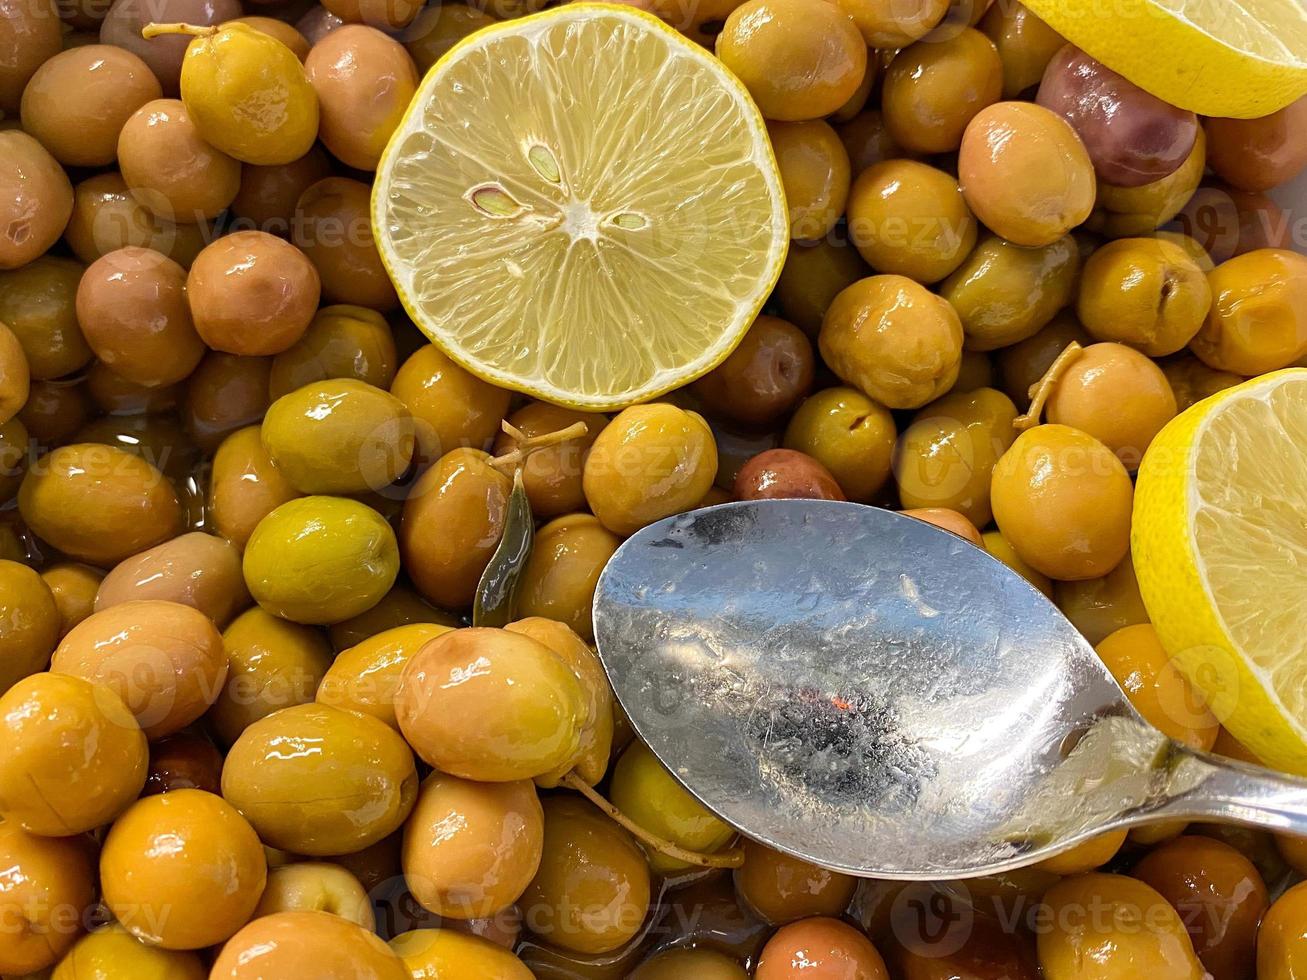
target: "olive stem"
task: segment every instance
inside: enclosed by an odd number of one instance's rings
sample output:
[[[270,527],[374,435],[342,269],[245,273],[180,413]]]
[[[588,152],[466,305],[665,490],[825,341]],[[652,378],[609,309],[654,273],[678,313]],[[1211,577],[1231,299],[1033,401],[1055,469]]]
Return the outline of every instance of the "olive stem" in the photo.
[[[498,470],[509,467],[515,469],[520,468],[534,451],[582,437],[588,433],[588,425],[579,421],[561,430],[530,437],[526,436],[522,431],[505,420],[501,424],[503,429],[515,442],[514,448],[503,455],[490,460],[490,465]]]
[[[1083,350],[1079,343],[1072,341],[1061,352],[1038,382],[1031,386],[1028,392],[1032,400],[1029,408],[1025,414],[1016,417],[1012,423],[1015,428],[1023,431],[1039,424],[1044,407],[1055,386],[1072,362],[1078,358]]]
[[[151,23],[144,26],[141,31],[142,37],[148,40],[164,35],[189,35],[193,37],[207,37],[218,33],[218,27],[210,25],[196,25],[178,22],[169,23]]]
[[[666,856],[690,865],[705,868],[739,868],[744,862],[743,849],[733,848],[718,854],[707,854],[683,848],[642,828],[596,791],[573,770],[563,777],[560,783],[579,793],[611,819],[653,849]]]

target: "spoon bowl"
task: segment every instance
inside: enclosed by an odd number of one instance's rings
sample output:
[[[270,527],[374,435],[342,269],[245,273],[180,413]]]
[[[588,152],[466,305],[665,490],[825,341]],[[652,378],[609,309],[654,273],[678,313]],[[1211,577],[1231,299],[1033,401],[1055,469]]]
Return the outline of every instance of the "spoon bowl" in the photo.
[[[594,603],[595,638],[611,682],[637,733],[692,795],[752,839],[813,863],[852,874],[905,879],[957,878],[996,873],[1053,855],[1106,830],[1157,819],[1224,814],[1263,825],[1307,828],[1307,784],[1190,751],[1142,721],[1090,645],[1048,599],[1005,565],[952,533],[883,509],[832,501],[770,500],[719,505],[659,521],[626,540],[600,576]],[[1247,784],[1278,794],[1271,805],[1231,807]]]

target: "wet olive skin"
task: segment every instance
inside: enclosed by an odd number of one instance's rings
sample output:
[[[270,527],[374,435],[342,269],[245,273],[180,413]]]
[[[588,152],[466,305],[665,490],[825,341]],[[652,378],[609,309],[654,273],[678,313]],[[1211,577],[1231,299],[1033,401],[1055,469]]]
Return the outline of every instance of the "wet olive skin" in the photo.
[[[389,389],[398,366],[394,339],[390,327],[376,310],[360,306],[334,305],[319,309],[306,332],[297,343],[274,358],[269,383],[270,397],[275,400],[310,383],[340,378],[351,378],[382,389]]]
[[[1217,720],[1208,707],[1205,698],[1181,672],[1164,647],[1151,623],[1126,626],[1110,634],[1095,645],[1096,652],[1125,691],[1131,702],[1150,724],[1177,740],[1200,750],[1210,750],[1220,729]]]
[[[105,685],[123,699],[150,740],[173,733],[197,720],[215,699],[226,678],[228,665],[220,634],[205,615],[192,607],[157,599],[138,599],[113,605],[89,617],[62,638],[51,662],[51,670]]]
[[[0,697],[0,729],[9,748],[0,763],[0,817],[32,833],[48,836],[72,836],[96,828],[116,818],[138,795],[147,775],[147,740],[121,699],[108,688],[67,674],[38,673],[19,681]]]
[[[528,781],[487,784],[477,783],[435,772],[423,782],[412,816],[404,830],[403,871],[410,890],[424,907],[442,916],[462,920],[492,916],[517,901],[538,870],[543,850],[544,817],[534,784]]]
[[[99,859],[105,904],[128,930],[142,940],[171,949],[198,949],[222,942],[245,923],[257,904],[266,883],[266,861],[258,836],[235,808],[216,795],[189,788],[141,799],[114,824]]]
[[[882,109],[889,134],[899,145],[911,152],[925,154],[954,152],[961,144],[964,130],[979,111],[999,101],[1002,94],[1003,70],[997,49],[991,40],[975,29],[965,28],[951,37],[939,40],[931,39],[915,44],[896,55],[886,71],[882,91]]]
[[[391,939],[391,947],[401,959],[414,980],[438,980],[446,976],[492,977],[496,980],[532,980],[535,976],[517,957],[491,942],[472,935],[464,935],[449,928],[412,930]]]
[[[803,969],[816,977],[857,977],[866,980],[888,980],[889,975],[882,957],[874,945],[858,930],[838,919],[817,917],[793,923],[778,930],[762,950],[755,973],[756,980],[790,980],[795,960],[804,964]]]
[[[58,615],[60,637],[92,613],[99,585],[104,575],[102,571],[80,563],[68,562],[59,562],[48,566],[40,575],[51,592]],[[0,681],[0,687],[6,686]]]
[[[127,120],[118,137],[117,153],[122,176],[136,199],[159,218],[181,224],[195,224],[215,217],[230,204],[239,189],[240,163],[205,142],[186,106],[178,99],[158,99],[142,106]]]
[[[848,876],[824,870],[746,839],[743,845],[745,855],[744,864],[734,871],[734,882],[741,901],[767,922],[778,925],[813,916],[839,916],[851,901],[857,882]]]
[[[400,534],[404,568],[421,594],[443,608],[460,609],[471,605],[478,582],[502,534],[511,482],[508,477],[491,467],[487,454],[473,449],[457,449],[446,454],[417,481],[404,505]]]
[[[268,844],[300,854],[322,856],[354,852],[375,843],[402,826],[417,798],[418,781],[411,752],[397,733],[373,717],[320,704],[305,704],[285,708],[249,725],[231,747],[223,768],[222,795],[242,812]]]
[[[120,562],[101,582],[95,601],[97,611],[131,600],[160,599],[193,607],[222,627],[251,602],[241,572],[239,551],[229,541],[201,532],[190,532]]]
[[[452,627],[430,623],[412,623],[385,630],[339,652],[322,678],[313,699],[320,703],[371,715],[398,731],[394,702],[404,667],[426,642],[448,631]]]
[[[325,177],[304,189],[295,205],[295,220],[292,239],[319,271],[326,299],[334,303],[353,304],[384,313],[398,306],[398,297],[381,261],[371,230],[369,204],[370,186],[359,181],[343,177]]]
[[[455,363],[436,347],[428,344],[419,348],[401,366],[391,386],[391,393],[403,401],[416,420],[421,462],[426,466],[453,450],[462,447],[485,449],[493,442],[508,411],[511,397],[510,393],[479,379]]]
[[[256,601],[275,615],[297,622],[326,624],[347,619],[374,606],[391,587],[399,571],[399,554],[393,531],[378,512],[361,503],[341,497],[313,496],[297,498],[281,505],[259,522],[246,545],[243,568],[246,584]]]
[[[86,365],[93,355],[77,323],[75,297],[84,269],[80,262],[52,255],[43,255],[12,271],[0,271],[0,318],[16,335],[25,353],[32,380],[51,380],[73,374]]]
[[[792,243],[776,287],[776,298],[787,320],[800,327],[810,339],[815,339],[819,333],[823,316],[835,296],[850,285],[872,273],[855,249],[823,240],[815,243]]]
[[[805,498],[810,499],[845,500],[845,495],[836,478],[818,461],[797,450],[787,449],[771,449],[752,457],[741,469],[734,480],[733,493],[737,499],[744,500]]]
[[[198,446],[207,452],[213,452],[227,435],[261,420],[269,404],[268,387],[271,359],[264,357],[248,357],[212,351],[204,358],[188,380],[182,414],[187,431]]]
[[[220,780],[222,765],[222,755],[212,742],[205,737],[184,732],[163,738],[151,744],[148,774],[142,796],[171,792],[181,789],[197,789],[216,794],[220,792]]]
[[[26,975],[52,966],[77,939],[77,929],[68,927],[67,917],[71,914],[78,922],[95,899],[95,882],[91,850],[85,841],[77,838],[42,837],[29,834],[10,821],[0,824],[0,862],[7,870],[0,884],[0,912],[7,924],[6,942],[0,952],[0,969],[12,975]]]
[[[136,54],[149,65],[159,80],[165,95],[176,96],[179,91],[179,82],[184,55],[191,39],[183,35],[166,35],[147,40],[140,35],[142,28],[152,22],[180,22],[202,26],[222,23],[240,16],[242,12],[239,0],[130,0],[113,4],[101,24],[100,42],[124,48]]]
[[[787,416],[812,386],[814,374],[814,354],[810,341],[795,325],[775,317],[764,315],[757,318],[741,343],[719,366],[694,384],[694,389],[710,414],[750,426],[768,426]]]
[[[0,270],[15,269],[39,257],[58,240],[73,210],[73,193],[71,184],[59,164],[38,141],[25,133],[15,130],[0,132],[0,155],[8,162],[5,174],[0,181],[0,226],[5,231],[0,238]]]
[[[525,616],[541,616],[564,623],[587,641],[593,639],[592,602],[599,574],[622,540],[605,528],[592,514],[578,513],[560,517],[537,530],[534,547],[525,568],[518,598],[518,611]]]
[[[1062,920],[1057,927],[1038,936],[1039,961],[1047,980],[1105,980],[1125,974],[1137,976],[1155,975],[1182,980],[1200,980],[1205,975],[1179,916],[1158,893],[1141,882],[1115,875],[1091,874],[1066,879],[1049,890],[1044,899],[1053,914]],[[1096,923],[1086,911],[1097,907],[1101,913]]]
[[[7,54],[0,66],[0,109],[9,115],[19,108],[21,93],[30,78],[44,62],[59,52],[62,38],[61,21],[55,4],[51,2],[27,2],[23,0],[8,0],[0,8],[0,44]]]
[[[87,264],[107,253],[126,246],[150,247],[167,255],[187,269],[213,233],[209,223],[179,224],[158,217],[135,198],[119,172],[111,171],[82,180],[74,190],[72,214],[64,231],[64,239],[76,257]]]
[[[1307,966],[1307,937],[1303,936],[1302,924],[1307,906],[1307,884],[1300,883],[1288,891],[1275,902],[1263,920],[1259,933],[1257,955],[1257,975],[1260,980],[1295,980]]]
[[[18,338],[8,326],[0,322],[0,425],[7,423],[14,417],[27,401],[30,389],[30,370],[25,353]]]
[[[0,695],[25,677],[45,668],[58,641],[61,622],[58,606],[49,586],[36,571],[15,561],[0,560]]]
[[[142,459],[116,447],[91,444],[74,444],[57,449],[40,459],[27,474],[19,491],[19,510],[30,529],[71,557],[105,567],[175,536],[181,528],[182,513],[177,497],[164,475]]]
[[[846,387],[833,387],[817,392],[805,400],[792,415],[784,435],[784,447],[809,455],[830,472],[847,498],[862,503],[870,502],[888,479],[897,432],[894,420],[889,411],[859,391]]]
[[[260,426],[250,426],[232,433],[222,441],[213,457],[209,504],[214,529],[239,549],[243,549],[258,523],[278,506],[300,495],[275,464],[262,443]]]
[[[242,612],[223,632],[223,642],[229,665],[227,681],[206,719],[221,742],[230,745],[253,723],[281,709],[310,702],[332,663],[330,647],[319,630],[273,616],[259,606]]]
[[[87,935],[78,941],[51,974],[51,980],[76,980],[90,976],[98,980],[125,980],[129,977],[139,980],[206,980],[207,973],[198,954],[188,951],[167,950],[143,943],[116,922]]]
[[[1192,351],[1211,368],[1246,375],[1258,374],[1291,365],[1307,353],[1307,317],[1303,313],[1307,287],[1307,258],[1284,249],[1262,249],[1228,260],[1207,275],[1213,301],[1207,319],[1192,341]]]
[[[211,980],[257,980],[264,977],[300,975],[310,970],[318,980],[409,980],[409,975],[402,962],[378,936],[339,916],[315,910],[281,912],[253,920],[230,939],[216,958],[210,976]]]
[[[240,188],[231,204],[232,212],[263,230],[280,235],[289,235],[293,230],[293,222],[297,220],[296,207],[300,197],[308,188],[331,173],[331,163],[322,147],[315,146],[302,157],[287,164],[267,166],[248,164],[242,166]]]
[[[540,916],[534,931],[553,946],[586,954],[606,953],[623,946],[641,927],[651,898],[650,872],[644,854],[626,831],[614,824],[586,802],[576,797],[553,797],[546,801],[542,865],[522,898],[525,905],[550,913]]]
[[[1255,956],[1257,928],[1270,902],[1266,887],[1256,867],[1233,847],[1206,837],[1184,836],[1158,846],[1135,864],[1130,873],[1158,891],[1177,909],[1186,925],[1199,959],[1216,980],[1239,980],[1250,975]]]
[[[1212,118],[1203,121],[1211,146],[1210,162],[1213,169],[1227,182],[1247,191],[1265,191],[1289,181],[1307,165],[1307,150],[1298,136],[1307,120],[1307,96],[1270,115],[1252,120]]]
[[[528,437],[545,435],[563,430],[579,422],[586,426],[585,434],[554,446],[540,448],[529,455],[523,467],[523,481],[533,514],[542,519],[548,519],[583,509],[585,505],[582,477],[585,460],[591,447],[609,420],[604,414],[577,411],[541,402],[531,402],[511,414],[506,421]],[[514,436],[502,431],[494,442],[493,455],[500,456],[512,451],[516,444]]]

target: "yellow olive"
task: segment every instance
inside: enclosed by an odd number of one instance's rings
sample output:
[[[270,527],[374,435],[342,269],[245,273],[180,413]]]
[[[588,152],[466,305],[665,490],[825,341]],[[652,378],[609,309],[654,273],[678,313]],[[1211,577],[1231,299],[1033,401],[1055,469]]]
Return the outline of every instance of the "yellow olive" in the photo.
[[[638,933],[647,915],[651,894],[650,872],[644,854],[628,833],[591,805],[575,796],[554,796],[545,801],[544,849],[540,868],[523,896],[523,906],[533,910],[532,931],[555,947],[586,954],[608,953],[621,947]]]
[[[1041,592],[1051,598],[1053,594],[1053,584],[1048,576],[1036,570],[1023,560],[1000,531],[995,530],[982,533],[982,542],[987,552],[1015,571]]]
[[[1003,67],[995,44],[981,32],[965,27],[950,36],[935,34],[898,52],[886,68],[882,85],[881,107],[889,134],[898,144],[913,153],[952,153],[962,144],[964,131],[980,111],[998,102],[1002,95]]]
[[[37,461],[25,477],[19,493],[19,509],[26,523],[36,534],[70,557],[106,567],[176,535],[183,518],[176,494],[164,475],[149,463],[121,449],[106,445],[76,444],[58,448]]]
[[[488,454],[471,448],[451,450],[418,479],[404,505],[400,536],[405,570],[420,593],[439,606],[458,610],[472,604],[479,581],[502,535],[512,480],[491,466]]]
[[[739,963],[720,952],[706,948],[675,948],[657,954],[642,963],[630,976],[631,980],[680,980],[687,977],[693,977],[697,980],[747,980],[747,975]]]
[[[1074,298],[1080,266],[1079,253],[1074,239],[1068,235],[1040,248],[1022,248],[991,235],[983,239],[957,270],[942,283],[939,293],[955,307],[962,323],[968,350],[987,351],[1010,346],[1033,336]]]
[[[1108,863],[1120,850],[1125,843],[1128,833],[1124,830],[1103,833],[1050,858],[1045,859],[1034,866],[1040,870],[1063,876],[1076,875],[1095,870]]]
[[[244,577],[251,594],[266,610],[282,618],[304,623],[331,623],[350,618],[374,606],[392,586],[399,571],[399,556],[394,533],[379,513],[363,504],[341,497],[315,496],[294,499],[276,508],[257,525],[246,546],[243,562]]]
[[[207,717],[214,731],[224,743],[231,745],[249,725],[283,708],[310,702],[332,663],[331,652],[325,639],[317,629],[280,619],[258,606],[239,615],[225,630],[222,637],[229,664],[227,680]]]
[[[1207,277],[1213,302],[1205,323],[1193,338],[1192,350],[1204,363],[1217,370],[1253,376],[1290,365],[1307,355],[1307,257],[1282,249],[1261,249],[1238,256],[1216,267]]]
[[[70,836],[91,830],[112,820],[137,797],[146,779],[148,756],[146,739],[124,702],[108,687],[64,674],[38,673],[17,682],[0,697],[0,726],[7,748],[0,760],[0,817],[32,833],[51,836]]]
[[[441,916],[461,920],[493,916],[516,902],[537,872],[541,859],[544,833],[543,813],[534,784],[528,781],[478,783],[435,772],[424,781],[404,833],[403,867],[406,883],[416,899],[429,910]]]
[[[1039,84],[1049,63],[1057,52],[1066,44],[1066,40],[1024,5],[1018,2],[993,4],[980,22],[980,29],[996,44],[1003,66],[1003,96],[1007,99],[1016,99]]]
[[[587,641],[593,640],[592,605],[595,588],[602,569],[620,545],[621,539],[606,528],[593,515],[577,513],[557,518],[537,531],[534,544],[523,573],[517,598],[519,612],[526,616],[540,616],[565,624]]]
[[[1051,928],[1038,934],[1039,960],[1046,980],[1117,980],[1121,977],[1165,977],[1169,980],[1203,980],[1205,974],[1178,913],[1156,891],[1141,882],[1121,876],[1092,873],[1066,879],[1050,888],[1044,900]]]
[[[496,944],[476,936],[466,935],[447,928],[435,929],[418,929],[404,933],[391,940],[391,947],[402,960],[413,980],[442,980],[447,977],[475,977],[479,980],[535,980],[535,975],[516,956]]]
[[[837,294],[825,314],[818,343],[825,361],[840,378],[889,408],[916,408],[949,390],[958,378],[964,332],[953,306],[910,279],[894,275],[877,275],[860,280]]]
[[[1134,487],[1123,465],[1107,447],[1091,436],[1066,426],[1045,424],[1023,432],[996,464],[992,475],[991,498],[994,516],[1001,531],[1021,558],[1042,573],[1063,581],[1101,577],[1110,571],[1127,555]]]
[[[98,569],[72,562],[59,562],[47,567],[41,574],[53,597],[59,618],[59,636],[61,637],[93,612],[98,588],[105,574]],[[0,681],[0,688],[6,686]]]
[[[1307,918],[1307,883],[1299,883],[1281,896],[1271,907],[1264,918],[1258,935],[1257,958],[1257,980],[1296,980],[1307,968],[1307,938],[1304,934],[1302,924]]]
[[[427,623],[414,623],[384,630],[340,652],[322,678],[315,696],[317,702],[370,715],[398,730],[394,704],[402,672],[407,664],[425,643],[450,630],[450,626]]]
[[[1054,595],[1059,608],[1091,644],[1097,644],[1108,635],[1124,627],[1148,622],[1148,614],[1141,597],[1131,556],[1127,554],[1126,558],[1106,576],[1074,582],[1060,582],[1056,584]]]
[[[253,918],[289,911],[320,911],[339,916],[370,931],[376,929],[376,919],[368,893],[357,877],[343,866],[333,863],[305,861],[270,868],[267,884]]]
[[[569,666],[544,644],[527,636],[499,629],[475,628],[449,631],[425,644],[405,667],[394,706],[401,732],[420,757],[438,769],[468,779],[492,782],[530,779],[553,771],[577,757],[591,706],[582,684]],[[478,725],[468,726],[467,718],[478,718]]]
[[[412,354],[398,370],[390,391],[406,405],[416,421],[420,456],[425,465],[457,448],[487,449],[499,433],[501,423],[509,408],[511,394],[476,377],[455,363],[433,345],[425,345]]]
[[[1098,341],[1114,341],[1132,346],[1153,358],[1180,351],[1199,332],[1212,304],[1213,288],[1186,250],[1169,241],[1153,238],[1125,238],[1107,243],[1093,253],[1085,263],[1076,311],[1086,330]]]
[[[142,942],[117,923],[113,923],[80,939],[60,962],[51,975],[51,980],[206,980],[208,974],[196,952],[168,950]]]
[[[817,338],[824,314],[837,294],[855,282],[872,274],[856,249],[844,243],[833,243],[825,239],[816,242],[792,244],[778,280],[775,295],[787,320],[798,326],[811,338]]]
[[[61,622],[58,605],[47,582],[33,569],[16,561],[0,560],[0,695],[21,679],[46,668],[59,638]]]
[[[245,163],[267,166],[291,163],[308,153],[318,134],[319,110],[317,96],[297,56],[285,44],[247,24],[231,20],[220,27],[205,28],[187,47],[180,75],[181,96],[204,139],[223,152]]]
[[[805,400],[793,414],[784,434],[784,447],[809,455],[827,468],[850,500],[867,503],[873,499],[889,477],[897,434],[895,423],[889,411],[859,391],[846,387],[834,387],[817,392]]]
[[[258,523],[278,506],[300,495],[276,466],[262,443],[260,426],[250,426],[231,433],[221,443],[213,457],[209,495],[209,509],[214,529],[239,549],[243,549]]]
[[[832,230],[843,215],[848,201],[851,175],[848,153],[835,130],[822,119],[796,122],[773,122],[768,124],[768,134],[778,166],[789,211],[790,234],[793,239],[811,241],[821,239]]]
[[[977,527],[985,527],[991,519],[990,486],[995,464],[1017,438],[1012,424],[1017,415],[1014,404],[1004,395],[993,388],[980,388],[970,392],[950,393],[921,409],[899,439],[894,451],[894,470],[901,502],[905,508],[944,508],[961,513]]]
[[[0,823],[0,866],[6,870],[0,878],[0,917],[4,922],[5,942],[0,948],[0,969],[8,976],[26,975],[49,968],[73,943],[81,929],[85,913],[95,900],[95,875],[91,850],[86,839],[36,836],[26,833],[12,821]]]
[[[78,324],[75,304],[77,290],[85,270],[81,263],[54,255],[41,255],[24,265],[0,272],[0,318],[12,331],[21,345],[29,366],[30,379],[51,380],[69,375],[84,367],[94,356]]]
[[[354,617],[331,625],[329,631],[333,647],[338,651],[343,651],[390,629],[413,624],[434,624],[449,627],[461,625],[458,616],[432,606],[407,586],[396,585],[372,608]]]
[[[269,382],[270,397],[277,399],[308,384],[335,378],[351,378],[382,389],[389,389],[397,368],[397,357],[391,329],[382,316],[374,310],[358,306],[334,305],[319,310],[303,336],[295,345],[274,357]]]
[[[554,652],[574,673],[588,702],[587,721],[583,728],[577,755],[565,761],[554,771],[536,777],[537,785],[552,789],[563,776],[574,770],[579,777],[592,786],[601,781],[607,771],[612,748],[615,699],[604,669],[597,653],[566,625],[548,618],[530,617],[508,624],[505,629],[536,640]]]
[[[234,807],[216,795],[194,789],[183,789],[144,798],[133,805],[112,827],[101,852],[100,868],[104,902],[118,921],[140,940],[169,949],[199,949],[224,941],[251,917],[266,884],[266,861],[257,835]]]
[[[223,796],[247,818],[267,844],[300,854],[322,856],[350,853],[370,846],[399,828],[412,810],[417,794],[418,780],[412,755],[402,739],[390,728],[370,716],[321,704],[303,704],[282,709],[247,726],[228,753],[222,776]]]
[[[1095,645],[1099,656],[1125,691],[1132,704],[1148,722],[1169,736],[1201,750],[1210,750],[1216,741],[1219,724],[1207,705],[1206,699],[1181,672],[1161,643],[1153,626],[1147,622],[1118,629]]]
[[[209,980],[267,980],[274,977],[312,977],[316,980],[409,980],[409,974],[402,962],[375,933],[337,915],[315,910],[282,911],[253,920],[229,940],[215,959]]]
[[[664,402],[626,408],[599,434],[586,461],[583,478],[585,496],[596,516],[608,528],[618,535],[630,535],[646,525],[694,507],[712,485],[717,466],[717,452],[711,430],[702,417]]]
[[[643,742],[636,740],[626,749],[614,768],[610,788],[610,796],[614,804],[641,827],[655,835],[690,850],[710,853],[720,850],[735,838],[735,830],[710,812],[679,784]],[[691,866],[657,852],[649,854],[651,867],[660,873],[668,874],[686,871]]]
[[[269,407],[262,425],[262,441],[270,457],[291,485],[305,494],[350,494],[389,487],[408,469],[415,449],[414,419],[401,401],[386,391],[356,379],[340,378],[314,382],[281,397]]]

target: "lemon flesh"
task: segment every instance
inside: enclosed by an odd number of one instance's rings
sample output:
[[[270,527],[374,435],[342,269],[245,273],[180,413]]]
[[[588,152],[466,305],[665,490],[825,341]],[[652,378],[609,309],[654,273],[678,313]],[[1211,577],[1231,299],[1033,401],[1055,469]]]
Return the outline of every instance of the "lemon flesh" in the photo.
[[[1201,401],[1172,421],[1152,443],[1140,468],[1135,499],[1132,548],[1141,593],[1161,641],[1233,735],[1271,766],[1307,776],[1307,369],[1289,369],[1260,377]]]
[[[1307,11],[1300,0],[1258,0],[1240,3],[1235,0],[1118,0],[1110,5],[1074,0],[1028,0],[1027,6],[1055,30],[1100,61],[1165,102],[1205,115],[1247,118],[1265,116],[1288,105],[1307,92]]]
[[[741,339],[779,276],[789,240],[784,195],[762,117],[742,86],[711,55],[650,16],[623,6],[573,4],[483,30],[458,44],[430,70],[380,162],[373,193],[373,227],[383,259],[410,316],[438,347],[484,380],[560,404],[593,410],[614,409],[650,398],[699,377],[725,358]]]

